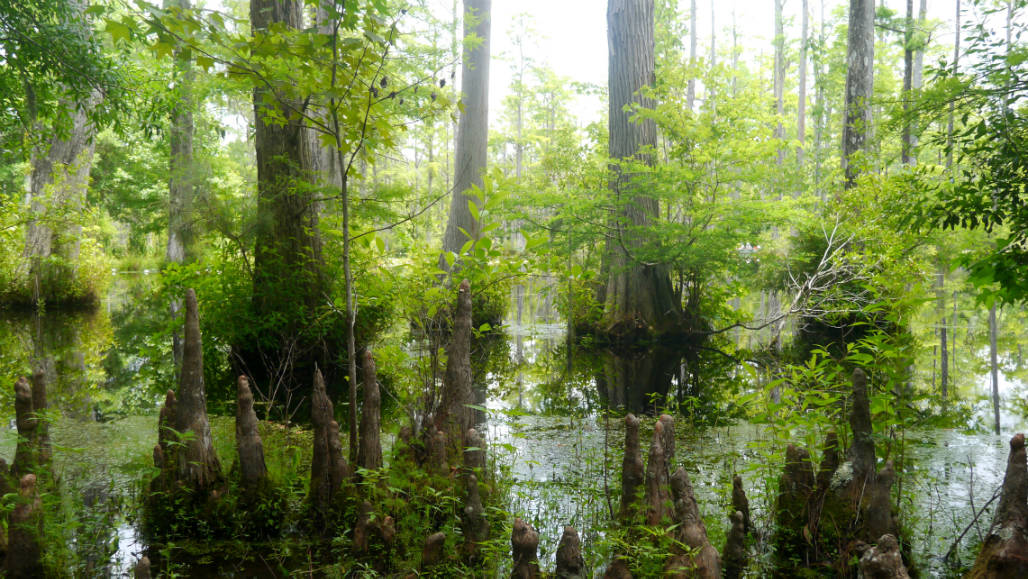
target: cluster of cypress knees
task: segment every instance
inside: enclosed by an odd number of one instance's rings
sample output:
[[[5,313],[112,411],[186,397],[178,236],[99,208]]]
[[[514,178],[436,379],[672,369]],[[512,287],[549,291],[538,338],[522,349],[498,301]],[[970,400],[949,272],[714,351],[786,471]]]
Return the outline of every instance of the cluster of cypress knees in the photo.
[[[895,475],[891,461],[877,468],[865,372],[857,368],[853,373],[850,421],[853,442],[842,456],[836,434],[826,436],[821,463],[815,474],[808,450],[789,445],[776,499],[774,531],[775,575],[792,577],[801,569],[877,579],[909,577],[909,553],[895,518],[889,494]],[[674,547],[663,572],[670,577],[740,578],[748,564],[747,536],[754,532],[740,476],[733,478],[731,527],[721,555],[710,543],[686,470],[675,466],[674,420],[665,414],[656,419],[646,465],[640,450],[640,419],[626,416],[620,523],[655,526],[673,523]],[[402,427],[393,464],[413,463],[428,471],[459,479],[465,488],[460,530],[464,541],[459,556],[467,562],[481,561],[480,545],[490,537],[482,497],[491,489],[478,476],[487,477],[485,443],[473,424],[470,354],[472,293],[466,280],[460,285],[440,404],[420,425]],[[153,456],[160,473],[150,482],[150,497],[180,493],[207,501],[219,501],[229,489],[212,444],[203,380],[203,363],[196,294],[186,291],[184,348],[178,395],[170,390],[160,414],[158,442]],[[57,485],[49,468],[52,453],[48,430],[45,376],[36,371],[31,382],[21,377],[15,385],[15,408],[19,440],[12,465],[0,458],[0,494],[17,493],[17,505],[8,514],[7,537],[0,537],[7,577],[42,577],[42,514],[38,477],[43,477],[43,485]],[[994,519],[969,578],[1028,577],[1028,462],[1023,433],[1010,440],[1010,456]],[[330,525],[327,515],[357,475],[344,458],[332,405],[320,373],[315,374],[312,402],[313,447],[309,499],[314,524]],[[259,496],[269,485],[252,393],[245,377],[238,378],[236,437],[240,493]],[[369,351],[362,360],[364,397],[356,465],[369,470],[382,469],[380,399],[373,357]],[[358,555],[391,548],[397,534],[392,516],[372,517],[372,504],[362,501],[353,531],[353,547]],[[515,520],[511,540],[514,579],[543,577],[538,558],[539,533],[520,518]],[[556,554],[555,578],[584,578],[586,570],[578,531],[566,526]],[[421,572],[429,572],[451,559],[444,532],[427,535],[421,557]],[[619,555],[607,565],[604,578],[631,578],[630,561]],[[150,577],[150,560],[143,556],[134,570],[137,578]]]

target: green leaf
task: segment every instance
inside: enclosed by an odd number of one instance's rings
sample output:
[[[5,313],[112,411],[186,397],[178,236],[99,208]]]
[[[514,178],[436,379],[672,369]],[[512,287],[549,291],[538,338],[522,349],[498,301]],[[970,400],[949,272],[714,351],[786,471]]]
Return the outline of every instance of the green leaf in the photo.
[[[205,55],[198,55],[196,58],[196,63],[199,67],[203,68],[205,72],[208,72],[215,62],[213,58]]]
[[[480,216],[479,209],[476,203],[472,199],[468,199],[468,209],[475,221],[480,221]]]
[[[106,20],[105,32],[110,35],[113,41],[116,43],[121,40],[129,40],[131,33],[131,28],[122,22],[113,20]]]

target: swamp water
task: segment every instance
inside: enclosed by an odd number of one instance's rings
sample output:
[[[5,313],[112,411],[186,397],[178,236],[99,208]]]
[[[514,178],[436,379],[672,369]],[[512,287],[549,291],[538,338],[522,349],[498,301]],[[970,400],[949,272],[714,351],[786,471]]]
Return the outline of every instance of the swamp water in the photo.
[[[54,467],[78,521],[74,531],[75,577],[126,576],[145,548],[138,535],[137,495],[153,474],[152,450],[156,440],[157,407],[171,378],[156,371],[145,354],[164,351],[144,299],[150,287],[146,279],[121,279],[99,311],[87,314],[6,315],[0,318],[0,420],[0,455],[11,462],[17,437],[13,424],[13,383],[40,363],[46,369],[53,420]],[[625,359],[581,354],[564,346],[563,326],[541,322],[508,327],[509,343],[501,349],[499,369],[480,377],[489,449],[500,474],[512,482],[508,510],[532,524],[540,533],[539,555],[544,568],[551,568],[561,530],[569,523],[581,531],[587,564],[594,571],[611,556],[602,534],[604,522],[618,506],[607,490],[619,489],[623,420],[605,409],[619,406],[643,413],[650,407],[651,395],[670,396],[688,408],[698,393],[679,384],[678,362],[647,358]],[[1025,428],[1023,418],[1010,411],[1004,415],[1002,435],[936,430],[905,433],[905,462],[900,495],[902,524],[908,531],[917,563],[927,576],[949,576],[949,562],[973,562],[973,548],[991,520],[990,510],[974,524],[974,514],[990,503],[1002,479],[1011,435]],[[767,457],[779,449],[784,434],[762,426],[720,419],[694,426],[682,415],[677,422],[677,461],[688,469],[712,543],[720,549],[727,527],[732,474],[742,474],[757,528],[769,528],[773,494],[768,486],[782,469]],[[178,568],[182,576],[279,576],[274,566],[255,556],[241,562],[181,561]],[[232,464],[234,422],[227,416],[212,418],[212,432],[224,466]],[[758,538],[755,551],[766,562],[771,557],[765,537]]]

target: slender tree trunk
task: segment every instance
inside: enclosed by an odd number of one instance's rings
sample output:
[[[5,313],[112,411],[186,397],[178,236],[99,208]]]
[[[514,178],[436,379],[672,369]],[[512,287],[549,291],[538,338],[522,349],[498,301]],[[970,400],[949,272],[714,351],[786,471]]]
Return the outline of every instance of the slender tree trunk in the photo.
[[[903,120],[902,133],[901,162],[906,165],[914,165],[916,162],[913,151],[913,132],[910,114],[913,85],[914,51],[913,43],[914,37],[914,0],[906,0],[906,13],[904,37],[904,68],[902,94],[904,115]]]
[[[814,141],[815,157],[814,178],[821,202],[825,202],[825,189],[822,183],[822,170],[825,148],[824,144],[827,121],[830,117],[829,106],[826,96],[826,68],[825,63],[826,41],[826,29],[824,0],[820,0],[820,25],[817,57],[815,61],[814,74],[816,107],[815,108],[815,129]]]
[[[735,11],[733,7],[732,18],[732,94],[733,98],[737,96],[738,86],[738,72],[739,60],[738,37],[738,32]]]
[[[784,109],[784,77],[785,73],[784,36],[784,23],[783,18],[784,0],[774,0],[774,54],[773,87],[777,117],[776,122],[775,137],[778,142],[777,164],[783,166],[786,152],[783,146],[785,138],[785,132],[783,123]]]
[[[997,336],[998,332],[997,324],[996,307],[994,303],[989,312],[989,329],[990,351],[990,368],[992,388],[992,396],[994,419],[994,427],[996,435],[1000,433],[1000,410],[998,368]]]
[[[711,0],[710,6],[711,14],[711,24],[710,57],[710,68],[713,69],[716,65],[717,56],[716,53],[716,24],[715,20],[716,12],[715,6],[716,4],[716,0]]]
[[[695,65],[697,54],[697,40],[699,23],[696,0],[690,0],[690,47],[689,58],[690,66]],[[690,112],[695,111],[696,85],[696,78],[691,72],[687,85],[687,107]]]
[[[843,130],[842,167],[845,174],[845,189],[855,187],[857,177],[862,171],[868,160],[861,157],[868,155],[869,137],[872,124],[873,73],[874,59],[874,22],[875,8],[873,0],[850,0],[847,57],[847,66],[845,104],[845,120]]]
[[[936,312],[939,328],[939,346],[940,384],[941,396],[944,403],[948,400],[949,375],[948,368],[947,317],[945,305],[945,294],[944,290],[945,282],[945,266],[940,262],[936,276]]]
[[[961,0],[956,0],[955,7],[955,33],[953,57],[952,68],[952,74],[955,75],[959,72],[959,67],[961,32]],[[949,109],[949,114],[947,128],[946,167],[951,170],[953,166],[953,138],[955,123],[955,104],[950,102]]]
[[[799,143],[797,150],[797,163],[802,173],[805,156],[807,89],[807,54],[809,41],[808,0],[802,0],[801,7],[802,12],[801,19],[801,40],[799,60],[799,87],[797,119],[797,139]]]
[[[465,49],[462,67],[462,96],[463,112],[460,117],[456,149],[454,188],[447,225],[443,241],[443,251],[458,253],[470,234],[471,239],[477,240],[480,234],[480,224],[472,215],[468,202],[481,203],[481,199],[471,191],[472,186],[482,188],[487,161],[488,127],[488,89],[490,57],[491,0],[465,0],[464,38],[474,35],[483,40],[474,50]],[[449,264],[441,256],[440,265],[442,269],[449,270]]]
[[[654,0],[608,0],[609,89],[609,153],[614,174],[610,179],[613,192],[620,200],[613,243],[606,306],[608,328],[614,333],[641,329],[646,333],[664,333],[673,330],[680,318],[681,305],[674,302],[668,270],[660,264],[645,264],[629,253],[643,246],[645,233],[636,231],[651,224],[659,215],[658,201],[643,192],[639,177],[622,173],[621,159],[634,159],[638,162],[652,163],[652,158],[640,155],[640,150],[656,146],[656,126],[652,120],[632,121],[630,112],[624,110],[632,103],[652,109],[653,101],[638,94],[640,90],[654,81]]]

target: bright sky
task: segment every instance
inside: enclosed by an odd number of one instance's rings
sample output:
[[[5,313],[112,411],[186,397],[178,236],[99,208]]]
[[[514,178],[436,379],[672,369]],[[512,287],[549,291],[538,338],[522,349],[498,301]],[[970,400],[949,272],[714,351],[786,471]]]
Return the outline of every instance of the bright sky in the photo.
[[[530,54],[537,60],[546,63],[560,75],[578,81],[605,85],[607,80],[606,0],[493,0],[492,41],[493,62],[490,72],[490,115],[492,122],[499,118],[502,100],[511,82],[509,63],[498,60],[505,54],[514,55],[511,35],[517,15],[524,13],[530,16],[540,41]],[[770,54],[773,49],[774,0],[697,0],[698,36],[698,51],[701,56],[709,55],[711,31],[711,7],[715,7],[715,25],[719,47],[726,47],[730,44],[733,12],[740,43],[748,55]],[[934,39],[939,43],[951,44],[955,0],[928,0],[928,18],[940,21],[941,25]],[[786,37],[793,40],[800,37],[801,0],[785,0]],[[811,34],[815,31],[821,19],[822,2],[826,14],[830,15],[834,8],[848,4],[843,0],[809,0]],[[575,104],[581,117],[591,117],[602,109],[599,103],[584,99]],[[905,13],[905,0],[886,0],[885,5],[901,14]],[[689,11],[689,0],[679,0],[680,12]],[[916,12],[920,0],[914,0]]]

